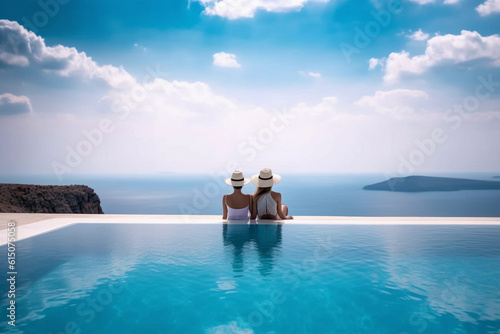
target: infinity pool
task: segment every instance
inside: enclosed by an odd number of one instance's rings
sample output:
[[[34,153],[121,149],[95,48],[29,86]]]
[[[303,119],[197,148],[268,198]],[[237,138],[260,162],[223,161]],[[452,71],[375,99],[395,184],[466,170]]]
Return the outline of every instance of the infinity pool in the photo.
[[[500,226],[338,225],[178,224],[160,225],[146,224],[77,224],[17,242],[17,327],[7,326],[4,314],[0,327],[2,333],[304,333],[485,333],[500,334]],[[8,291],[8,285],[2,280],[1,291]],[[2,293],[2,305],[7,305],[6,293]],[[1,246],[2,254],[6,254],[6,246]]]

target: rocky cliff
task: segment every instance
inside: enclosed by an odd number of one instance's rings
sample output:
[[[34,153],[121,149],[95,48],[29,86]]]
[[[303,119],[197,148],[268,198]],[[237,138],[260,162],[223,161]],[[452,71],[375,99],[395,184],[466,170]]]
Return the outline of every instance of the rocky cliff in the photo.
[[[18,184],[0,184],[0,212],[27,213],[72,213],[101,214],[103,213],[98,195],[92,189],[87,186],[82,185],[60,186],[30,185]]]

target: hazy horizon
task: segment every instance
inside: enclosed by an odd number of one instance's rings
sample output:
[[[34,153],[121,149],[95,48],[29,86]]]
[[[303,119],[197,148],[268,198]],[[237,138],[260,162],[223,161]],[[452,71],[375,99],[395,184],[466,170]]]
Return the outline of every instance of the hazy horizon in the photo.
[[[82,174],[68,174],[61,178],[52,173],[42,174],[0,174],[0,183],[40,184],[55,185],[65,185],[76,184],[89,185],[88,182],[111,180],[115,181],[124,180],[176,180],[186,182],[186,187],[191,186],[191,181],[199,180],[199,187],[203,187],[208,183],[220,183],[220,187],[225,189],[224,179],[230,176],[226,173],[221,171],[212,173],[179,173],[175,172],[161,173],[129,174],[106,173]],[[347,182],[358,179],[359,180],[370,179],[374,182],[366,182],[366,185],[387,180],[391,178],[410,176],[427,176],[487,180],[496,181],[500,176],[500,172],[443,172],[417,173],[409,175],[401,175],[397,173],[384,173],[380,172],[364,173],[349,173],[345,172],[331,173],[279,173],[283,178],[283,182],[287,184],[300,184],[306,182],[319,183],[323,180],[330,182],[334,180],[342,183],[344,179],[337,179],[343,176]],[[244,172],[244,177],[250,177],[259,171]],[[245,188],[254,187],[251,185]]]

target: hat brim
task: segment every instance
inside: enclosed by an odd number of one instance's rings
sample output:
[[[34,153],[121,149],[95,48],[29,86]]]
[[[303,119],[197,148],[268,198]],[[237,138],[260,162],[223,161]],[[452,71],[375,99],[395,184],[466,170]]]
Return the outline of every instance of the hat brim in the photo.
[[[231,178],[226,178],[225,181],[226,184],[234,187],[243,186],[249,184],[251,182],[250,178],[244,178],[244,180],[242,181],[232,181]]]
[[[272,179],[268,180],[263,180],[259,178],[259,174],[258,174],[251,176],[251,182],[258,187],[263,187],[261,188],[267,187],[271,187],[277,184],[281,181],[281,176],[278,174],[273,174],[273,175]]]

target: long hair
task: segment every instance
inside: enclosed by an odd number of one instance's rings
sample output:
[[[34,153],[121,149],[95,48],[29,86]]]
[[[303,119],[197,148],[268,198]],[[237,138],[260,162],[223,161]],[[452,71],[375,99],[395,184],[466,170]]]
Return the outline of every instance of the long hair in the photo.
[[[260,197],[266,194],[271,192],[272,187],[257,187],[253,195],[254,202],[257,203]]]

